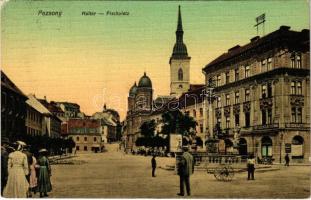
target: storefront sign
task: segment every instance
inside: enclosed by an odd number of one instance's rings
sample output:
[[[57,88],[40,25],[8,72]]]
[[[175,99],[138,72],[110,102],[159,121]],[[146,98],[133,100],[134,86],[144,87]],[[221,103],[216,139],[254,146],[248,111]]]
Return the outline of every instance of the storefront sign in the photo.
[[[291,144],[290,143],[286,143],[285,146],[285,153],[291,153]]]

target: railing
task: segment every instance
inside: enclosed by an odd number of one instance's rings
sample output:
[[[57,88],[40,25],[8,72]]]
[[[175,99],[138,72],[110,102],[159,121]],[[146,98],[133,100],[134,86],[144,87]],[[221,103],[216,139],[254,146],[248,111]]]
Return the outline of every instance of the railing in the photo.
[[[253,129],[255,130],[270,129],[279,128],[279,124],[278,123],[274,123],[272,124],[258,125],[254,126]]]
[[[310,128],[310,124],[308,123],[285,123],[285,128]]]

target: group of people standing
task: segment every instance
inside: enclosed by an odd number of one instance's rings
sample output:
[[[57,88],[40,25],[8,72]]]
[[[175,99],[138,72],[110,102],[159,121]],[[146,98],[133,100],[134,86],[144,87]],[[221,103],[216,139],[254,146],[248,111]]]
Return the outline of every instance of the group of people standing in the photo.
[[[32,152],[31,154],[29,147],[23,141],[18,141],[10,145],[8,138],[2,138],[1,141],[1,196],[8,198],[23,198],[32,197],[33,194],[40,193],[40,197],[47,197],[49,192],[53,189],[50,180],[51,170],[47,156],[47,149],[41,149],[38,151],[39,155],[37,159]]]

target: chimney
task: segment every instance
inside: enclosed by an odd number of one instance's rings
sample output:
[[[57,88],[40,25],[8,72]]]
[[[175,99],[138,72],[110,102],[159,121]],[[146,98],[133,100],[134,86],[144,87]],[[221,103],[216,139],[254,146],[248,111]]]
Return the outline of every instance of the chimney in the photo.
[[[240,45],[237,45],[233,47],[229,49],[228,48],[228,52],[230,52],[239,48],[240,48]]]
[[[280,30],[287,31],[291,28],[288,26],[280,26]]]
[[[252,38],[251,37],[250,41],[253,42],[257,41],[260,37],[261,36],[256,36]]]

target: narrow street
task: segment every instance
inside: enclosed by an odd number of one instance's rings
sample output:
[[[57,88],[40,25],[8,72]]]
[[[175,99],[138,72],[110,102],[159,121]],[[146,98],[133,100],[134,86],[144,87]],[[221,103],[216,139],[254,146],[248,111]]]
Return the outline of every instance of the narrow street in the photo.
[[[104,198],[180,198],[176,195],[179,191],[179,178],[174,172],[158,168],[156,172],[157,177],[151,178],[151,169],[150,163],[151,157],[127,155],[117,150],[117,145],[108,145],[108,152],[93,154],[80,154],[72,160],[84,161],[86,163],[71,165],[52,165],[52,178],[53,190],[48,197],[56,197],[89,198],[93,197]],[[261,173],[255,173],[255,181],[247,181],[245,173],[236,173],[233,182],[217,182],[212,174],[208,174],[204,171],[195,171],[195,173],[191,178],[192,197],[199,198],[305,198],[309,196],[310,192],[310,167],[306,166],[293,166],[286,168],[281,165],[280,170]],[[173,162],[172,158],[157,158],[158,166]]]

